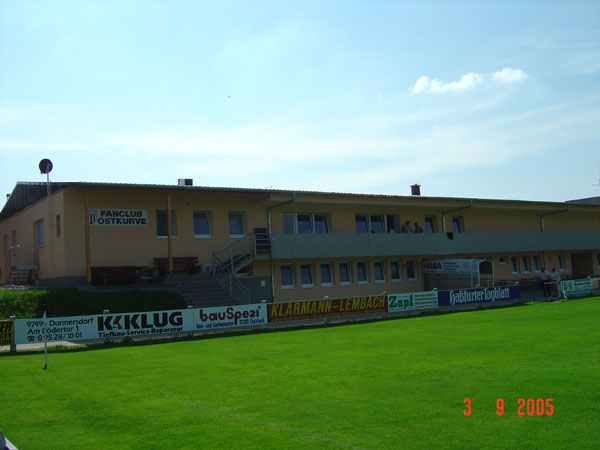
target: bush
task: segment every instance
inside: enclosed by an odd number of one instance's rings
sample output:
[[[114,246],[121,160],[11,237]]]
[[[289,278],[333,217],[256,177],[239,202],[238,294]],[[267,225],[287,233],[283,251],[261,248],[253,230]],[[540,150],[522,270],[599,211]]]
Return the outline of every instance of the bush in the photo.
[[[17,319],[41,317],[45,304],[48,317],[55,317],[101,314],[106,308],[113,313],[117,313],[181,309],[186,307],[185,301],[177,294],[157,291],[148,292],[142,291],[127,291],[104,293],[80,291],[75,289],[54,289],[52,290],[25,290],[21,291],[5,290],[0,290],[0,318],[4,319],[14,315]]]

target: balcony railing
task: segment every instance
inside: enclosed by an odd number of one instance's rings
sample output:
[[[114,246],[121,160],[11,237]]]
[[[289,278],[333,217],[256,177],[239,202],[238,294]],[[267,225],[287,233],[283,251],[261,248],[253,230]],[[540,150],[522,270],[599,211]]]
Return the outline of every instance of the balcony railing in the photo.
[[[39,260],[38,257],[38,248],[34,246],[28,246],[16,245],[8,248],[8,254],[7,256],[8,262],[7,266],[13,271],[24,270],[34,270],[38,269]]]
[[[300,258],[328,258],[393,256],[442,255],[528,252],[543,251],[587,251],[600,249],[600,233],[588,232],[508,232],[504,233],[453,233],[415,234],[356,234],[352,233],[306,234],[273,234],[272,247],[273,259]]]

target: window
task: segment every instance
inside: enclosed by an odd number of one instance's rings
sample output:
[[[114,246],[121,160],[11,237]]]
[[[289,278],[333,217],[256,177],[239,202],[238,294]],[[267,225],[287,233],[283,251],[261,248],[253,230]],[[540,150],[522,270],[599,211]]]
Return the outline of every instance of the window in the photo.
[[[339,269],[340,285],[348,285],[352,283],[352,279],[350,267],[350,264],[346,262],[341,262],[343,263],[339,263]]]
[[[294,233],[307,234],[314,233],[318,234],[323,233],[329,233],[329,219],[327,214],[307,213],[282,213],[283,221],[283,233]]]
[[[360,262],[358,263],[357,264],[357,280],[359,284],[365,284],[369,282],[369,279],[368,266],[366,262]]]
[[[371,233],[383,233],[385,232],[384,225],[384,217],[381,215],[371,215],[370,218],[370,229]]]
[[[374,281],[377,283],[383,283],[386,281],[385,270],[385,266],[384,262],[378,261],[374,263]]]
[[[355,217],[356,229],[356,233],[391,233],[398,232],[398,215],[376,214],[357,214]]]
[[[390,215],[386,215],[386,220],[387,232],[390,233],[394,233],[399,231],[398,224],[398,216],[394,214],[388,214]]]
[[[43,219],[40,220],[34,223],[35,233],[35,246],[38,247],[43,247],[44,244]]]
[[[522,262],[522,269],[523,273],[529,273],[529,256],[522,256],[521,260]]]
[[[293,265],[280,265],[281,277],[281,285],[282,289],[289,289],[294,288],[294,274]]]
[[[453,232],[456,233],[462,233],[464,229],[463,222],[463,218],[460,216],[453,216],[452,218]]]
[[[333,284],[332,280],[331,265],[328,263],[323,263],[321,264],[320,265],[320,281],[322,286],[332,286]]]
[[[564,255],[558,255],[558,270],[562,272],[566,271],[565,266]]]
[[[425,216],[425,233],[436,233],[437,231],[436,217],[434,216]]]
[[[519,269],[518,260],[516,256],[511,256],[510,259],[511,263],[512,271],[513,274],[517,274],[519,273]]]
[[[294,214],[292,213],[283,213],[283,233],[293,233],[295,232],[294,221]]]
[[[410,260],[406,262],[407,266],[406,265],[407,272],[407,280],[410,281],[415,281],[417,280],[417,276],[416,267],[415,261],[411,260]]]
[[[245,237],[245,227],[244,212],[229,212],[229,237]]]
[[[368,220],[366,215],[357,215],[356,218],[356,232],[359,233],[369,233]]]
[[[391,264],[391,276],[392,282],[398,282],[402,281],[402,269],[401,262],[399,261],[392,261]]]
[[[298,214],[297,217],[297,226],[298,232],[299,234],[312,233],[313,231],[312,226],[311,215],[309,214]]]
[[[314,287],[313,274],[313,269],[312,264],[302,264],[300,265],[301,277],[301,286],[304,287]]]
[[[533,258],[533,269],[535,273],[539,273],[541,270],[540,260],[540,256],[538,255],[534,255]]]
[[[597,265],[600,269],[600,252],[596,254],[597,260]]]
[[[56,215],[56,237],[62,236],[61,235],[61,217],[60,215]]]
[[[211,227],[210,212],[193,211],[193,232],[195,238],[204,237],[211,237]]]
[[[507,260],[505,256],[499,256],[498,259],[500,265],[505,265],[507,264]]]
[[[328,216],[324,214],[314,214],[314,232],[318,234],[327,233],[329,233],[328,218]]]
[[[157,227],[156,236],[160,238],[166,238],[168,234],[167,225],[167,210],[156,210],[156,223]],[[171,210],[171,227],[172,237],[176,237],[177,233],[176,224],[176,212],[173,210]]]

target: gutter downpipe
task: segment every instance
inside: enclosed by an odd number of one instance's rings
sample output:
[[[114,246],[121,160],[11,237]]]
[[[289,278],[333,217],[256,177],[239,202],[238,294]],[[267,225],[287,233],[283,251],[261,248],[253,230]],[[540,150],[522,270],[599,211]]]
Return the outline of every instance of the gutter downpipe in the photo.
[[[446,214],[466,209],[472,208],[473,206],[473,199],[471,199],[469,205],[467,206],[460,207],[449,210],[442,213],[442,228],[443,233],[446,233],[446,223],[445,218]]]
[[[570,205],[571,204],[567,205],[567,209],[560,210],[554,211],[548,213],[542,214],[540,214],[540,219],[541,231],[542,233],[545,232],[544,223],[544,217],[546,216],[570,211]]]
[[[269,255],[270,259],[270,267],[271,289],[271,303],[275,302],[274,301],[274,274],[273,265],[272,234],[271,214],[271,210],[294,202],[296,198],[296,192],[292,192],[292,199],[281,202],[272,206],[267,209],[268,231],[269,238],[271,242]]]

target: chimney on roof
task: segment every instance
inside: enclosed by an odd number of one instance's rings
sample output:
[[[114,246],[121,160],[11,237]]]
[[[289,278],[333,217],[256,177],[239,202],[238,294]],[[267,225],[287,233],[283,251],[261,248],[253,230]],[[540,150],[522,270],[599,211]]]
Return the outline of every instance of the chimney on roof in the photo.
[[[420,190],[420,185],[418,184],[413,184],[415,185],[411,185],[411,195],[415,196],[419,196],[421,195]]]
[[[187,186],[192,187],[193,185],[193,179],[178,179],[178,186]]]

